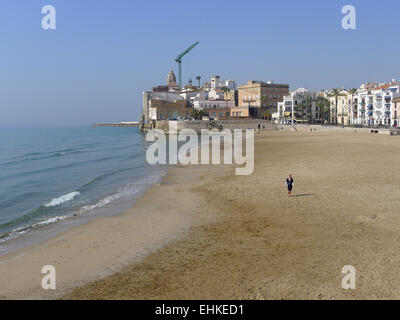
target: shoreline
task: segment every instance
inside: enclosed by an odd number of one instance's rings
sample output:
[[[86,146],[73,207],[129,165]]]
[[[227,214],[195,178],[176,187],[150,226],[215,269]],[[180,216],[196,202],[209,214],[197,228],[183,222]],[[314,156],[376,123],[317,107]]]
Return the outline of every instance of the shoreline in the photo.
[[[9,254],[17,250],[34,245],[39,244],[73,228],[83,225],[94,219],[116,216],[133,207],[137,199],[142,196],[147,189],[155,185],[161,184],[168,171],[168,167],[158,167],[158,175],[152,176],[149,175],[145,178],[156,179],[151,184],[146,180],[141,183],[139,188],[144,189],[136,191],[131,195],[119,195],[123,191],[114,190],[108,195],[91,205],[87,205],[63,215],[58,215],[50,217],[45,220],[38,222],[37,225],[28,225],[15,231],[10,231],[8,235],[18,234],[16,237],[0,242],[0,258],[4,255]],[[87,207],[92,207],[85,211],[81,211]]]
[[[75,227],[41,243],[28,246],[10,253],[0,256],[0,299],[52,299],[61,297],[72,289],[94,280],[102,278],[119,270],[129,264],[138,262],[150,253],[155,251],[170,241],[180,237],[187,232],[194,222],[194,211],[201,201],[189,198],[189,194],[183,199],[179,200],[181,194],[185,194],[185,190],[192,185],[192,181],[206,172],[205,168],[198,168],[197,172],[191,171],[189,175],[183,172],[188,168],[180,167],[172,167],[168,171],[162,182],[147,189],[143,195],[138,198],[132,208],[114,216],[93,219],[85,224]],[[57,280],[57,289],[46,291],[41,288],[41,267],[51,264],[56,268]],[[180,210],[169,209],[166,204],[174,208],[179,206]],[[196,223],[209,217],[199,217]]]

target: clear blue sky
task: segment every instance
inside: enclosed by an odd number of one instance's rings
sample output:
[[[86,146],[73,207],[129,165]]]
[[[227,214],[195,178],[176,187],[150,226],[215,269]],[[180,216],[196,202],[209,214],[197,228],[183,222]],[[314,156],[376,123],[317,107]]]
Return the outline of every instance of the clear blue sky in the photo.
[[[217,73],[223,78],[235,79],[240,85],[249,80],[271,80],[289,84],[291,88],[304,87],[314,90],[336,87],[358,87],[361,82],[368,80],[384,81],[394,78],[400,79],[399,66],[400,42],[398,38],[400,27],[400,2],[396,0],[354,0],[342,1],[332,0],[226,1],[208,0],[194,1],[160,0],[146,1],[124,0],[44,0],[0,0],[0,33],[2,40],[0,46],[0,124],[11,124],[17,122],[43,124],[57,122],[61,124],[87,124],[100,121],[137,120],[141,107],[141,93],[155,85],[163,84],[170,67],[177,71],[173,58],[195,41],[201,41],[199,45],[183,59],[183,82],[200,74],[204,80]],[[355,5],[357,12],[357,30],[342,30],[341,25],[341,7],[347,4]],[[56,7],[57,30],[44,31],[41,27],[41,7],[48,4]]]

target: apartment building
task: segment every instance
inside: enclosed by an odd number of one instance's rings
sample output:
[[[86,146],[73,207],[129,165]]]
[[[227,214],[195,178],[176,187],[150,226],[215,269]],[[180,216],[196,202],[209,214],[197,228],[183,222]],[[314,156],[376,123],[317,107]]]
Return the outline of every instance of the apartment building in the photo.
[[[321,115],[316,105],[315,99],[316,93],[311,92],[304,88],[298,88],[287,95],[283,97],[283,101],[278,103],[277,112],[272,115],[274,121],[283,124],[287,124],[302,123],[306,122],[311,123],[317,123],[321,122]]]
[[[387,83],[374,84],[368,83],[362,85],[354,97],[354,106],[357,107],[357,114],[353,123],[371,126],[379,125],[392,126],[396,123],[398,123],[397,118],[397,113],[395,112],[396,104],[394,100],[400,96],[400,84],[393,79],[391,82]]]
[[[271,81],[267,82],[259,81],[248,81],[247,84],[238,87],[238,107],[243,110],[247,109],[250,117],[257,118],[263,118],[266,111],[267,111],[271,114],[278,111],[278,103],[283,101],[283,97],[289,94],[289,84],[276,84]]]

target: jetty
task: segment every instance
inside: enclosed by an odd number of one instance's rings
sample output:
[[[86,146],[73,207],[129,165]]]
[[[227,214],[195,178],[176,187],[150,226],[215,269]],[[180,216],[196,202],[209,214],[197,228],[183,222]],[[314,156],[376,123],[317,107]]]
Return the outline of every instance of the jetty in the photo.
[[[116,123],[97,123],[93,124],[93,127],[131,127],[138,126],[139,124],[139,122],[120,122]]]

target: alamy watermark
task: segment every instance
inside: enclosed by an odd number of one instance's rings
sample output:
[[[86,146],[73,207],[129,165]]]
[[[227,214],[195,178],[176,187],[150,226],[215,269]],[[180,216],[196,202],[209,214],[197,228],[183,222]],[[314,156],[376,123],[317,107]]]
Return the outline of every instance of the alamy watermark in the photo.
[[[41,25],[44,30],[55,30],[56,28],[56,10],[54,6],[50,5],[46,5],[42,7],[41,13],[46,15],[42,18]]]
[[[342,274],[346,274],[345,275],[342,280],[341,284],[342,288],[346,290],[351,289],[353,290],[356,289],[356,270],[353,266],[349,265],[345,265],[342,269]]]
[[[245,140],[242,129],[234,129],[233,131],[226,129],[219,131],[215,129],[210,130],[206,129],[202,129],[199,136],[195,130],[187,128],[177,131],[177,123],[172,121],[169,124],[169,130],[168,139],[164,131],[160,129],[150,129],[146,136],[146,141],[153,142],[147,149],[146,154],[146,159],[148,163],[152,165],[159,164],[210,164],[210,155],[212,165],[221,164],[222,157],[224,164],[235,164],[243,167],[234,168],[236,175],[249,175],[253,173],[254,167],[254,129],[249,129],[245,130]],[[221,155],[221,141],[223,141],[223,158]],[[185,142],[179,148],[178,147],[178,142]],[[245,148],[245,155],[242,154]]]
[[[354,6],[352,5],[346,5],[342,7],[341,13],[345,15],[342,19],[341,24],[343,29],[347,30],[351,29],[352,30],[356,29],[356,10]]]
[[[42,280],[41,284],[43,289],[45,290],[49,290],[50,289],[55,290],[56,288],[56,271],[54,266],[50,265],[45,265],[44,267],[43,265],[41,272],[45,275]]]

